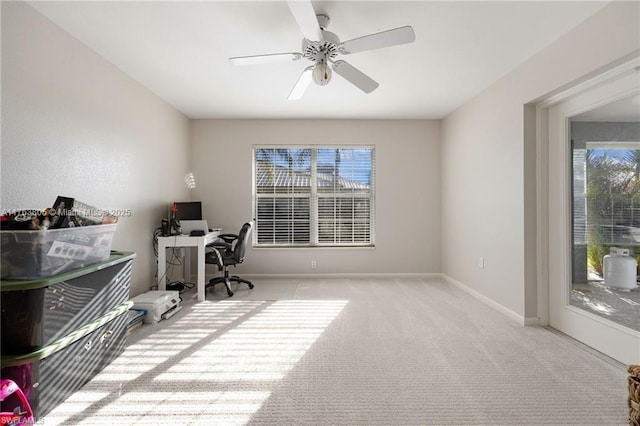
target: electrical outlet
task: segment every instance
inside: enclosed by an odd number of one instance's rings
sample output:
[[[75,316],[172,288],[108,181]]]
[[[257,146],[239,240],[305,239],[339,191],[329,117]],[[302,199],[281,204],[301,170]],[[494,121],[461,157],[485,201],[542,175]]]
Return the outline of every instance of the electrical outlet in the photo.
[[[318,263],[314,260],[312,260],[311,263],[311,268],[314,269],[316,268],[317,264]]]
[[[478,264],[479,268],[484,269],[484,259],[483,257],[479,257],[478,262]]]

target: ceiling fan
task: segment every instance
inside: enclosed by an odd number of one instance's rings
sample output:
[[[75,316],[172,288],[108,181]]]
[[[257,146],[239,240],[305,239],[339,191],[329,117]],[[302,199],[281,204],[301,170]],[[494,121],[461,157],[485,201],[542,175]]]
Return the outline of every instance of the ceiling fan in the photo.
[[[286,2],[304,36],[302,43],[302,52],[277,53],[249,56],[232,57],[228,60],[235,65],[248,65],[286,61],[297,61],[306,58],[314,64],[305,68],[288,96],[288,100],[296,100],[301,98],[311,81],[323,86],[329,83],[333,71],[366,93],[370,93],[377,88],[379,84],[362,72],[345,61],[337,58],[340,54],[344,55],[407,43],[415,42],[415,35],[412,26],[405,26],[384,31],[341,42],[337,35],[326,30],[330,20],[327,15],[316,13],[310,0],[291,0]]]

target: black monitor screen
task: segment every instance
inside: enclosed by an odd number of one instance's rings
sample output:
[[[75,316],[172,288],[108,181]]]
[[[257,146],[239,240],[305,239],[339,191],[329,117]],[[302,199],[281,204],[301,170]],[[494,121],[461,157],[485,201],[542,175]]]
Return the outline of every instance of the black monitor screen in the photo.
[[[173,204],[175,207],[175,218],[178,220],[202,220],[202,213],[201,202],[197,201],[198,202],[176,202]]]

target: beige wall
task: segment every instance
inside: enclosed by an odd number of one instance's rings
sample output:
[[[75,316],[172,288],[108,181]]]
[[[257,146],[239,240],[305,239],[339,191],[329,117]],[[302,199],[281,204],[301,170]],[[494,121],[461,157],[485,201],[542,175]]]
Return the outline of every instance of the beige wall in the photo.
[[[113,248],[137,252],[133,295],[145,291],[152,284],[155,262],[151,243],[152,234],[172,199],[201,199],[211,225],[234,231],[252,215],[251,154],[252,144],[375,144],[377,152],[376,248],[252,249],[239,271],[255,274],[416,273],[442,272],[522,317],[536,317],[535,228],[535,151],[532,144],[531,109],[525,110],[525,105],[549,92],[585,76],[640,47],[638,2],[615,2],[519,67],[442,121],[396,120],[189,120],[22,2],[2,2],[2,209],[38,208],[50,205],[58,194],[72,196],[99,207],[131,209],[133,216],[122,218]],[[181,179],[189,169],[195,172],[198,188],[189,195]],[[479,269],[478,258],[484,257],[485,267]],[[311,259],[318,262],[317,269],[311,270]]]
[[[298,248],[294,249],[276,248],[251,249],[248,253],[246,262],[238,268],[238,272],[258,274],[415,273],[438,273],[440,269],[440,147],[439,122],[413,120],[196,120],[192,124],[192,163],[198,186],[193,195],[202,200],[204,213],[210,224],[220,226],[226,230],[237,231],[242,222],[252,217],[252,145],[258,144],[371,144],[376,146],[376,248]],[[311,269],[311,260],[317,260],[317,269]]]
[[[639,2],[614,2],[529,60],[443,120],[442,129],[442,273],[496,302],[520,317],[535,318],[537,314],[535,252],[536,242],[535,183],[535,144],[530,121],[525,128],[524,117],[532,118],[531,110],[525,110],[526,104],[632,53],[640,47]],[[481,255],[485,260],[484,270],[478,266],[478,259]]]
[[[169,200],[189,197],[182,179],[189,167],[189,123],[188,119],[22,2],[2,2],[2,155],[1,159],[2,191],[2,209],[41,208],[51,206],[57,195],[67,195],[100,208],[131,209],[133,216],[121,218],[113,245],[115,249],[136,252],[132,296],[148,290],[154,281],[155,259],[152,247],[152,233],[166,214]]]

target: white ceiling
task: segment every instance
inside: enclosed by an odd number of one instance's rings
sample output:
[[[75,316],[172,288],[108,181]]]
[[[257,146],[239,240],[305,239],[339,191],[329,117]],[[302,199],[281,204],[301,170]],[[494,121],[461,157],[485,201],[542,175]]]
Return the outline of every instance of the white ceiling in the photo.
[[[37,10],[190,118],[442,118],[604,6],[607,2],[551,1],[459,2],[408,1],[336,1],[314,2],[315,12],[329,15],[331,20],[328,30],[335,33],[344,41],[379,31],[406,25],[414,26],[416,37],[415,43],[340,56],[381,84],[378,89],[367,95],[336,75],[326,87],[311,85],[301,100],[288,102],[287,97],[302,70],[311,63],[307,60],[242,67],[231,66],[227,58],[234,56],[300,51],[302,35],[285,1],[206,1],[184,2],[150,1],[135,2],[91,1],[69,2],[28,2]]]

